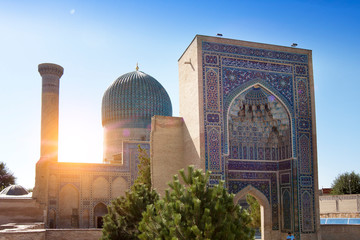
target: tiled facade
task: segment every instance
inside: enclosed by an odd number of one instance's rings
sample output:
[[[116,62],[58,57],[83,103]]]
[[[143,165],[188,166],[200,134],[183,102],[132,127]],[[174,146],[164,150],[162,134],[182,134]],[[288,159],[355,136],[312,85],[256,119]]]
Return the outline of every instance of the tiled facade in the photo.
[[[282,232],[293,231],[297,236],[316,233],[318,227],[315,190],[317,181],[316,156],[314,117],[311,60],[311,51],[305,50],[296,52],[290,48],[259,44],[251,44],[240,41],[198,36],[196,40],[202,56],[198,66],[201,72],[203,89],[202,95],[203,101],[203,123],[205,147],[205,168],[212,171],[212,177],[211,184],[217,184],[220,179],[224,180],[230,192],[236,194],[250,185],[265,195],[269,202],[271,207],[272,230],[278,230]]]

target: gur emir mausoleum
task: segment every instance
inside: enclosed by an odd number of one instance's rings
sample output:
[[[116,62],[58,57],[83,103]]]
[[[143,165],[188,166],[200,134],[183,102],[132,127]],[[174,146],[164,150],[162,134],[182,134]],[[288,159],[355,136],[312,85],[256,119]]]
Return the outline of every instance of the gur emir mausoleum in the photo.
[[[42,79],[41,156],[36,165],[36,181],[32,199],[37,205],[46,228],[92,228],[101,226],[102,217],[107,211],[106,205],[130,188],[137,176],[137,151],[138,145],[147,150],[151,158],[152,185],[162,194],[175,173],[191,164],[198,168],[211,171],[210,184],[216,184],[223,179],[229,192],[235,194],[235,202],[239,201],[249,194],[253,195],[261,205],[262,221],[262,239],[285,239],[288,231],[295,233],[296,239],[320,239],[316,132],[312,54],[311,50],[256,43],[222,38],[197,35],[190,44],[178,61],[180,98],[180,117],[173,117],[171,101],[165,89],[155,78],[139,70],[124,74],[113,82],[104,93],[102,101],[102,123],[104,131],[104,144],[103,163],[66,163],[57,161],[58,149],[59,84],[64,68],[55,64],[41,63],[38,69]]]

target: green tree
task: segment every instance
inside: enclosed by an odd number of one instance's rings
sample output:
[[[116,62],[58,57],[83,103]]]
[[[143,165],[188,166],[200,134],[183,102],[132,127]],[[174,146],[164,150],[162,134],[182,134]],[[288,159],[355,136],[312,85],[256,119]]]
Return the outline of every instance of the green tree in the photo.
[[[139,161],[138,168],[138,175],[135,181],[134,180],[134,184],[143,184],[147,186],[145,187],[151,188],[151,181],[150,162],[150,158],[147,153],[145,149],[141,148],[140,144],[139,146],[138,144],[138,157]]]
[[[259,229],[261,226],[261,220],[260,205],[256,199],[256,198],[249,194],[246,196],[246,200],[249,205],[249,209],[248,210],[252,220],[249,226],[252,228],[257,229]]]
[[[346,194],[360,194],[360,175],[355,173],[353,170],[351,173],[347,172],[342,174],[339,174],[332,184],[332,189],[331,194],[337,195]]]
[[[138,239],[138,224],[142,218],[142,214],[146,209],[147,205],[151,204],[158,200],[159,196],[155,191],[151,189],[150,159],[145,149],[142,149],[139,145],[138,154],[140,163],[138,166],[139,171],[138,176],[129,192],[126,192],[125,197],[120,197],[114,200],[110,206],[108,206],[108,214],[104,216],[104,222],[101,239],[105,240],[124,239]]]
[[[0,191],[9,186],[16,183],[15,182],[16,179],[12,172],[7,168],[5,163],[1,162],[0,163]]]
[[[193,166],[189,166],[187,176],[181,169],[180,174],[184,184],[180,183],[178,176],[175,175],[172,183],[169,183],[170,189],[166,191],[164,198],[147,207],[147,211],[143,214],[143,218],[138,227],[142,233],[139,236],[140,239],[172,239],[170,240],[181,239],[187,240],[196,239],[241,239],[245,240],[253,238],[253,230],[248,227],[251,220],[246,211],[242,211],[239,205],[233,203],[233,194],[229,194],[223,186],[223,181],[218,185],[211,187],[208,186],[209,172],[204,173],[200,170],[194,170]]]

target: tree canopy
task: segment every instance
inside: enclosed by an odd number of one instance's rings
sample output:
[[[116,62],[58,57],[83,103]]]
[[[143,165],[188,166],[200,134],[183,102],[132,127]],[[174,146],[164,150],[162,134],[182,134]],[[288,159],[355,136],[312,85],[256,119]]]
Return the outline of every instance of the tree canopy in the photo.
[[[15,184],[15,181],[16,179],[12,172],[7,168],[5,163],[1,162],[0,163],[0,191],[10,185]]]
[[[124,197],[122,196],[114,200],[110,206],[108,206],[108,214],[104,216],[104,223],[102,233],[102,240],[106,240],[125,239],[125,240],[138,239],[139,230],[138,229],[138,224],[142,218],[142,214],[146,209],[147,205],[154,203],[159,198],[157,193],[151,189],[150,166],[150,159],[145,149],[142,149],[139,145],[138,156],[140,163],[138,166],[139,171],[138,176],[131,188],[130,191],[126,192]]]
[[[166,191],[164,198],[148,206],[138,227],[142,233],[139,236],[140,239],[169,239],[173,240],[178,239],[182,239],[186,240],[191,239],[241,239],[245,240],[253,238],[254,231],[248,226],[251,220],[246,211],[242,211],[239,205],[233,203],[233,195],[228,193],[223,186],[223,182],[215,186],[208,186],[209,172],[204,173],[200,170],[196,170],[191,166],[189,166],[187,176],[183,170],[180,171],[181,183],[177,175],[174,176],[173,181],[169,185],[171,189]]]
[[[102,240],[118,239],[172,239],[170,240],[181,239],[187,240],[196,239],[241,239],[245,240],[253,238],[254,232],[250,226],[251,218],[246,211],[242,211],[239,205],[233,203],[234,195],[228,193],[223,186],[223,182],[215,186],[208,185],[210,175],[209,171],[204,174],[201,170],[196,170],[190,165],[186,175],[183,169],[180,171],[181,183],[177,175],[174,176],[173,182],[169,183],[170,189],[166,191],[164,198],[160,200],[158,194],[151,188],[150,159],[145,150],[139,147],[139,174],[133,185],[124,197],[120,197],[114,200],[108,208],[108,214],[104,216],[104,223],[102,233]]]
[[[355,173],[353,170],[351,173],[347,172],[342,174],[339,174],[332,184],[332,190],[331,194],[337,195],[346,194],[360,194],[360,175]]]
[[[248,210],[250,215],[252,219],[250,226],[254,229],[259,229],[261,226],[261,218],[260,205],[256,198],[249,194],[246,195],[246,200],[249,205],[249,209]]]

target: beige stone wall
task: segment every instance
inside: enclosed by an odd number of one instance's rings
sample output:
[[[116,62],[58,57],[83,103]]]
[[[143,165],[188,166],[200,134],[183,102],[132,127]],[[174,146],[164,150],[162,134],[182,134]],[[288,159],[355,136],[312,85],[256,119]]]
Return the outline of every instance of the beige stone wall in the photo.
[[[76,239],[89,240],[98,240],[102,234],[101,229],[44,229],[39,230],[32,230],[22,231],[6,232],[0,231],[0,240],[20,240],[18,239],[25,240],[72,240]]]
[[[44,212],[40,206],[35,200],[30,198],[26,199],[10,198],[0,198],[0,225],[8,223],[15,223],[38,222],[43,222],[44,218]]]
[[[355,208],[357,211],[357,199],[343,199],[345,200],[340,200],[339,203],[339,211],[342,212],[350,212],[354,211]]]
[[[202,72],[198,70],[201,69],[201,57],[199,60],[200,53],[199,44],[197,38],[195,38],[183,54],[178,61],[179,75],[179,87],[180,109],[180,115],[184,120],[185,125],[184,128],[184,146],[186,150],[184,153],[184,158],[188,164],[192,164],[199,168],[205,169],[204,154],[201,149],[205,149],[200,145],[205,143],[202,140],[204,131],[201,123],[203,122],[203,113],[202,86],[202,81],[200,81]]]
[[[45,240],[45,232],[47,232],[43,229],[41,230],[30,230],[24,231],[6,232],[0,232],[0,240]]]
[[[360,218],[360,214],[359,212],[355,213],[340,213],[335,212],[331,213],[320,213],[320,218]]]
[[[123,164],[122,160],[115,159],[113,155],[121,155],[123,151],[123,141],[149,141],[150,137],[150,129],[144,128],[115,128],[115,126],[107,125],[104,129],[103,158],[104,163],[118,163]]]
[[[321,218],[350,218],[359,217],[360,213],[360,195],[325,195],[319,197],[320,215]]]
[[[333,212],[337,212],[337,208],[336,201],[332,200],[320,200],[320,214],[325,213]]]
[[[98,240],[101,236],[102,234],[101,229],[78,229],[74,230],[70,229],[49,229],[47,230],[46,231],[46,240],[68,240],[79,239],[94,240]]]
[[[120,196],[125,196],[125,191],[129,189],[128,183],[122,177],[118,177],[113,180],[111,188],[111,198],[114,199]]]
[[[360,226],[356,225],[321,225],[321,234],[322,240],[358,240],[360,237]]]
[[[184,126],[183,119],[178,117],[174,117],[154,116],[152,119],[152,129],[150,141],[151,146],[150,150],[151,164],[151,174],[153,187],[162,195],[168,187],[167,183],[172,180],[172,176],[177,173],[179,169],[185,168],[187,164],[184,161],[183,124]]]

